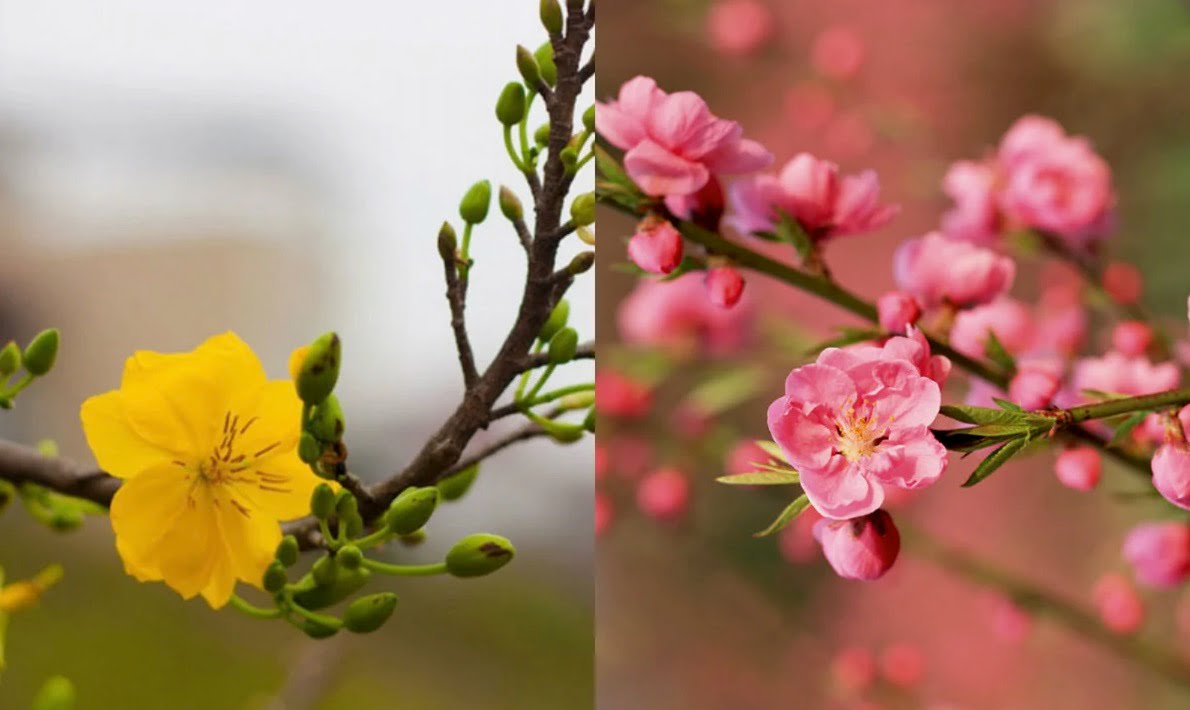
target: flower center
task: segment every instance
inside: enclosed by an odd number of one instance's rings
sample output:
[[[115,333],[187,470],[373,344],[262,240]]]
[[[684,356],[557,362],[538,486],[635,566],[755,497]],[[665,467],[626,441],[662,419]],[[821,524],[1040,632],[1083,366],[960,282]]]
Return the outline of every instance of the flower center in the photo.
[[[875,414],[859,414],[854,406],[847,408],[835,422],[837,435],[836,439],[837,449],[849,462],[871,455],[875,450],[887,437],[887,426],[876,421]]]
[[[206,459],[200,460],[196,466],[180,461],[173,462],[186,469],[189,477],[197,472],[193,484],[221,485],[237,483],[249,484],[262,490],[281,493],[291,492],[283,484],[288,483],[288,477],[261,470],[255,466],[260,459],[275,450],[282,442],[275,441],[250,453],[243,452],[237,445],[243,443],[241,439],[259,419],[253,416],[241,424],[239,415],[227,411],[223,424],[222,437]],[[247,517],[248,511],[233,498],[232,503]]]

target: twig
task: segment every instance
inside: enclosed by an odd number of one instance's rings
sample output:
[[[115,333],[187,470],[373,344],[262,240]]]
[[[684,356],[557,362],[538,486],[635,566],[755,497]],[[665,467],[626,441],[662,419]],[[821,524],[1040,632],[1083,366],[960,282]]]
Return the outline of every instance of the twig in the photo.
[[[532,242],[532,236],[523,218],[518,217],[511,220],[517,235],[518,239],[526,253],[530,253]]]
[[[584,83],[594,76],[595,72],[595,58],[591,57],[580,70],[580,80]]]
[[[443,262],[445,279],[447,286],[446,296],[450,305],[451,315],[451,324],[454,334],[459,362],[463,373],[465,389],[470,390],[479,378],[472,349],[466,327],[465,314],[466,284],[459,278],[457,258],[454,254],[445,252],[441,254]]]
[[[42,486],[63,494],[86,499],[105,506],[109,505],[121,481],[96,468],[85,466],[68,458],[46,457],[34,448],[7,441],[0,441],[0,477],[14,484],[30,483]]]

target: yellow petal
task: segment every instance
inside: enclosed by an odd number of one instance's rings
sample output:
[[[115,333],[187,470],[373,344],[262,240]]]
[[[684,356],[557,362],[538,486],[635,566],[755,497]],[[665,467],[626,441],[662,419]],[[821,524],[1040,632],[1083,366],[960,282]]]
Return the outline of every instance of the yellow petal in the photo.
[[[315,487],[324,481],[312,473],[308,465],[302,462],[294,451],[263,460],[244,474],[252,480],[234,484],[238,494],[250,501],[251,505],[279,521],[296,519],[308,515],[311,496]]]
[[[238,393],[229,405],[231,414],[235,419],[236,433],[233,447],[238,454],[244,454],[248,463],[295,450],[300,436],[302,404],[291,382],[279,380],[266,382],[261,386]]]
[[[124,482],[116,492],[110,508],[110,520],[116,536],[117,547],[128,573],[141,581],[161,579],[158,561],[158,551],[163,542],[165,532],[172,527],[187,507],[193,476],[179,466],[168,464],[153,467]]]
[[[82,405],[80,413],[85,436],[100,467],[112,475],[121,478],[130,478],[148,468],[170,461],[171,452],[160,449],[138,435],[131,427],[125,415],[120,392],[114,391],[88,398]]]
[[[233,577],[259,588],[266,568],[273,559],[281,537],[280,527],[275,518],[264,511],[253,507],[252,502],[229,487],[221,487],[217,494],[220,502],[217,512],[217,516],[229,566],[229,572]],[[227,602],[224,596],[222,603]]]

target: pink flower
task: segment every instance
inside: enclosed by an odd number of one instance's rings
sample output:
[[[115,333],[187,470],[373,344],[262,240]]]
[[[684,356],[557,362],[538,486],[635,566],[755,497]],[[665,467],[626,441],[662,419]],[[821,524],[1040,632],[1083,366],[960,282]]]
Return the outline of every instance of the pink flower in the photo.
[[[681,234],[668,221],[646,219],[639,224],[638,230],[628,242],[628,256],[638,267],[647,272],[657,274],[669,274],[681,263],[683,254],[683,242]]]
[[[712,48],[721,53],[731,55],[745,55],[754,51],[771,38],[774,28],[774,20],[771,12],[766,5],[756,0],[723,0],[711,6],[707,18],[707,28]]]
[[[1001,227],[995,192],[997,175],[995,163],[984,162],[960,161],[951,165],[943,180],[943,191],[955,201],[955,207],[944,215],[941,220],[942,230],[948,237],[981,245],[990,245],[998,237]]]
[[[871,346],[857,349],[830,348],[821,353],[816,363],[792,370],[785,383],[785,395],[773,402],[768,411],[768,429],[788,460],[800,473],[802,486],[811,503],[825,518],[848,519],[874,512],[884,502],[884,486],[915,489],[934,483],[947,465],[946,449],[934,438],[928,427],[940,411],[941,397],[938,383],[923,375],[916,364]]]
[[[1145,523],[1135,526],[1127,535],[1124,541],[1122,551],[1124,557],[1132,566],[1137,580],[1149,586],[1167,588],[1178,585],[1190,575],[1190,526],[1180,522],[1163,522],[1159,523]]]
[[[758,143],[742,138],[742,129],[738,123],[713,116],[703,99],[693,92],[665,93],[652,78],[638,76],[622,85],[617,101],[598,104],[596,117],[597,129],[609,142],[625,151],[624,169],[646,194],[655,196],[688,195],[698,192],[715,175],[741,174],[761,169],[772,163],[772,155]]]
[[[1002,298],[992,303],[962,311],[956,315],[950,331],[950,343],[957,351],[974,358],[984,358],[988,332],[994,333],[997,339],[1009,354],[1020,354],[1028,350],[1033,341],[1035,330],[1030,312],[1024,304],[1011,298]]]
[[[1091,490],[1096,486],[1101,476],[1102,466],[1099,452],[1094,448],[1086,446],[1073,446],[1064,449],[1058,456],[1055,462],[1055,475],[1061,483],[1069,488],[1084,492]]]
[[[614,509],[610,500],[607,495],[596,491],[594,501],[594,534],[598,537],[605,533],[608,528],[611,524],[614,517]]]
[[[863,39],[851,27],[837,26],[824,30],[815,38],[811,50],[811,63],[819,73],[828,78],[842,80],[852,78],[860,69],[865,59],[866,49]]]
[[[831,566],[840,577],[853,580],[872,581],[882,577],[893,565],[898,555],[900,547],[899,533],[891,517],[884,510],[877,510],[872,513],[846,520],[822,520],[815,524],[814,533],[822,545],[824,555]]]
[[[1143,277],[1140,271],[1134,266],[1124,262],[1112,261],[1106,267],[1102,275],[1102,287],[1115,302],[1124,305],[1129,305],[1139,301],[1143,291]]]
[[[1070,358],[1079,351],[1086,337],[1088,322],[1087,314],[1080,301],[1080,294],[1076,291],[1070,295],[1071,289],[1061,286],[1056,287],[1050,286],[1043,291],[1040,304],[1035,318],[1036,326],[1032,351],[1059,355],[1065,358]]]
[[[838,166],[831,162],[819,159],[802,152],[789,161],[777,175],[758,175],[742,178],[733,182],[728,191],[728,202],[733,214],[726,221],[728,225],[743,233],[771,231],[775,229],[781,210],[795,219],[814,237],[837,236],[872,231],[886,225],[899,211],[899,206],[879,204],[879,181],[874,171],[869,170],[857,175],[840,177]]]
[[[705,278],[705,283],[711,302],[715,305],[722,308],[731,308],[739,301],[744,291],[745,281],[737,270],[728,266],[724,266],[708,269]]]
[[[921,650],[915,646],[905,643],[899,643],[888,646],[881,654],[880,661],[883,674],[888,681],[899,688],[913,688],[921,682],[925,668],[925,661]]]
[[[664,348],[675,352],[705,351],[711,354],[724,354],[736,350],[749,339],[755,309],[746,292],[734,308],[727,309],[715,306],[707,296],[702,276],[692,272],[668,281],[641,280],[631,294],[621,302],[617,316],[621,336],[626,342]]]
[[[1170,502],[1181,508],[1190,510],[1190,447],[1183,441],[1174,441],[1161,445],[1154,455],[1151,464],[1153,484],[1159,493]]]
[[[1038,410],[1047,407],[1058,391],[1061,383],[1060,372],[1047,364],[1030,364],[1026,363],[1019,366],[1009,385],[1009,399],[1027,410]]]
[[[1101,357],[1080,359],[1075,365],[1072,380],[1075,390],[1096,390],[1116,394],[1135,396],[1154,393],[1176,388],[1180,380],[1179,368],[1174,362],[1153,363],[1143,355],[1128,357],[1119,352],[1109,351]]]
[[[915,296],[925,307],[947,303],[960,307],[969,307],[989,303],[1004,293],[1011,287],[1015,274],[1015,263],[1008,257],[970,243],[947,238],[940,233],[932,232],[920,238],[906,241],[894,254],[894,277],[900,289]]]
[[[689,483],[685,475],[673,468],[662,468],[646,476],[637,487],[636,499],[639,509],[648,516],[660,521],[672,521],[681,517],[687,510],[689,498]]]
[[[649,387],[607,368],[603,368],[596,375],[596,407],[599,413],[604,415],[627,418],[637,418],[647,414],[652,405],[652,395]]]
[[[1141,355],[1146,351],[1153,339],[1153,332],[1150,326],[1140,321],[1126,321],[1119,323],[1112,331],[1112,348],[1129,358]]]
[[[905,333],[909,327],[915,324],[921,315],[921,308],[915,299],[910,295],[897,291],[893,291],[884,294],[878,298],[876,303],[879,323],[888,332],[899,335]]]
[[[923,333],[915,328],[909,328],[906,335],[888,338],[882,345],[876,345],[861,343],[848,346],[844,349],[850,356],[862,360],[897,359],[908,361],[918,370],[919,374],[936,382],[940,387],[945,384],[951,369],[951,361],[944,356],[931,354],[930,346]]]
[[[1136,590],[1128,580],[1120,574],[1110,573],[1100,578],[1093,587],[1092,592],[1093,600],[1101,620],[1106,627],[1120,634],[1131,633],[1139,629],[1144,619],[1144,609],[1143,604]]]

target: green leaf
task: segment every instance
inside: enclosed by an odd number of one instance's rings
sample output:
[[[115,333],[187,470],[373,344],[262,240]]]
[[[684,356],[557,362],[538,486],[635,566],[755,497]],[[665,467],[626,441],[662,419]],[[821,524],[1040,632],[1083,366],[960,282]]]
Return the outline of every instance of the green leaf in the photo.
[[[1016,364],[1015,360],[1004,347],[995,334],[990,328],[987,332],[987,336],[984,347],[985,355],[991,360],[1002,368],[1006,372],[1011,374],[1016,372]]]
[[[1114,447],[1118,448],[1124,445],[1128,440],[1133,430],[1147,418],[1149,412],[1145,411],[1140,411],[1133,413],[1116,428],[1111,439],[1107,445],[1109,448]]]
[[[803,262],[813,253],[814,245],[810,237],[798,221],[783,211],[781,211],[779,221],[776,226],[775,235],[778,241],[793,245],[797,253]]]
[[[757,471],[723,476],[716,478],[718,482],[731,485],[789,485],[800,483],[800,476],[794,471],[782,471],[774,469],[769,471]]]
[[[882,330],[870,328],[845,328],[840,330],[839,335],[833,338],[815,345],[806,352],[806,356],[813,356],[831,347],[843,347],[854,344],[874,340],[882,337],[886,334]]]
[[[992,397],[993,401],[1001,408],[1007,411],[1022,413],[1027,411],[1014,402],[996,397]]]
[[[766,440],[755,440],[756,445],[776,460],[779,461],[786,461],[785,456],[779,446],[774,441]]]
[[[618,161],[600,145],[594,143],[593,148],[598,173],[608,181],[622,186],[636,188],[635,184],[623,169]]]
[[[1028,437],[1019,437],[1008,441],[990,454],[979,463],[969,477],[961,486],[965,487],[973,486],[989,476],[1027,445],[1029,441]]]
[[[807,496],[803,493],[786,507],[774,521],[764,530],[754,534],[753,537],[763,537],[768,536],[780,531],[785,527],[810,505]]]
[[[1024,424],[1033,416],[1024,412],[1008,411],[1001,409],[989,408],[966,405],[944,405],[939,409],[942,415],[960,422],[979,425],[1001,425]]]
[[[695,387],[686,397],[684,401],[694,407],[698,412],[709,415],[718,415],[756,396],[765,384],[765,370],[755,367],[750,368],[737,366],[712,376]]]

